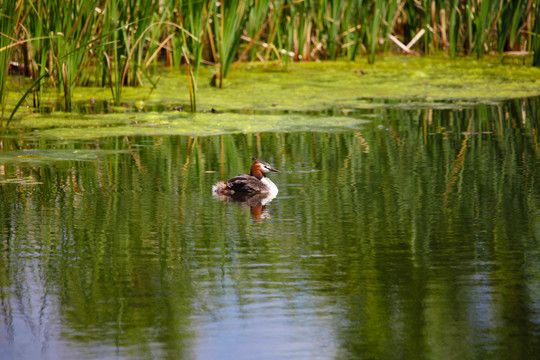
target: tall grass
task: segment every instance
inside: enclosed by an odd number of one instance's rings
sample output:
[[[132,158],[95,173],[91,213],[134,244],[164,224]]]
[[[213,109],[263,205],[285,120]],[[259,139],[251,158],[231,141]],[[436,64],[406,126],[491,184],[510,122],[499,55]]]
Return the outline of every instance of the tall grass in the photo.
[[[88,74],[89,65],[91,58],[91,45],[98,29],[97,22],[99,15],[95,10],[98,5],[98,0],[89,0],[82,2],[68,2],[57,0],[51,0],[26,4],[28,13],[24,25],[31,31],[35,31],[36,39],[31,45],[33,55],[28,57],[34,62],[28,65],[34,67],[34,75],[48,73],[52,82],[58,89],[61,97],[59,101],[63,103],[66,110],[70,109],[74,90]],[[41,39],[41,35],[47,35],[45,39]]]
[[[0,110],[3,118],[7,103],[10,62],[17,63],[27,76],[40,80],[32,92],[36,108],[42,106],[44,90],[55,87],[59,102],[66,111],[71,108],[74,90],[79,86],[109,86],[113,102],[122,103],[122,90],[124,86],[154,85],[152,65],[162,62],[178,68],[183,67],[188,77],[192,111],[196,110],[199,66],[204,62],[215,69],[218,87],[223,87],[225,78],[232,75],[232,63],[245,60],[268,62],[277,60],[286,68],[289,61],[333,60],[344,57],[354,61],[359,55],[366,55],[372,64],[380,53],[401,51],[394,40],[407,44],[420,32],[424,35],[407,51],[423,54],[447,53],[451,57],[500,53],[511,51],[530,56],[533,65],[540,66],[540,6],[536,0],[503,1],[499,0],[335,0],[192,0],[76,0],[65,2],[58,0],[0,0]]]
[[[17,20],[21,13],[22,6],[20,0],[17,4],[15,1],[4,4],[0,12],[0,125],[2,124],[8,96],[8,89],[7,85],[8,79],[8,73],[13,52],[16,48],[12,45],[17,43],[18,39],[19,26],[17,24]]]
[[[197,108],[197,84],[200,65],[203,59],[203,55],[204,45],[203,40],[206,36],[210,19],[210,9],[215,8],[215,0],[206,0],[204,1],[185,1],[187,2],[178,1],[178,5],[184,15],[179,18],[179,22],[185,30],[180,32],[181,36],[179,38],[181,41],[180,47],[181,53],[175,57],[185,60],[189,89],[191,110],[194,112]],[[176,63],[180,64],[181,60]]]
[[[100,57],[101,61],[106,65],[103,69],[101,78],[103,83],[107,82],[115,105],[120,105],[121,101],[121,96],[123,84],[122,75],[123,63],[126,58],[125,53],[122,58],[120,50],[121,46],[121,29],[118,12],[117,0],[110,0],[104,10],[109,14],[104,19],[102,29],[105,33],[109,34],[110,45],[106,48],[100,49],[101,56]]]
[[[253,5],[253,0],[230,0],[222,3],[216,3],[216,9],[214,9],[214,37],[216,41],[218,55],[219,87],[221,88],[223,84],[223,78],[227,76],[231,67],[232,62],[235,60],[237,51],[241,40],[241,36]]]
[[[533,18],[533,27],[529,31],[530,36],[531,40],[529,45],[534,53],[533,65],[540,67],[540,6],[537,4]]]

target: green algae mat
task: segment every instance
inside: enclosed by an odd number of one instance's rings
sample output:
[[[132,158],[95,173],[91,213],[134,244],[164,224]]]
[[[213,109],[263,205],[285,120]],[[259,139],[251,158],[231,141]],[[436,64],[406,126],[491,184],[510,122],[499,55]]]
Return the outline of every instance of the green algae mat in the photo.
[[[453,60],[443,57],[428,58],[424,57],[391,56],[377,59],[371,66],[365,58],[354,62],[328,62],[293,63],[284,68],[274,64],[240,64],[221,90],[210,85],[212,74],[208,69],[201,69],[198,87],[198,113],[182,111],[189,108],[189,95],[185,73],[162,68],[154,75],[157,87],[123,88],[123,107],[110,106],[111,94],[108,88],[77,88],[74,101],[84,111],[39,113],[27,109],[19,113],[11,127],[20,135],[68,138],[86,138],[121,135],[163,135],[167,134],[202,135],[272,131],[332,131],[354,128],[372,120],[374,110],[387,107],[416,108],[461,108],[481,103],[495,103],[507,99],[540,96],[540,69],[520,64],[519,59],[507,57],[463,58]],[[50,94],[51,99],[57,98],[57,94]],[[14,100],[17,94],[13,91],[11,95]],[[100,107],[95,104],[106,104]]]

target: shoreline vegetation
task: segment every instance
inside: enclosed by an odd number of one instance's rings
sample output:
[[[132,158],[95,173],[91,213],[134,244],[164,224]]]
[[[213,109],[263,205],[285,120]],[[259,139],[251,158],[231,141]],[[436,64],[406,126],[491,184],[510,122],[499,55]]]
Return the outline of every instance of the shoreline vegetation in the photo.
[[[373,65],[381,55],[395,53],[432,56],[444,55],[451,59],[464,56],[480,58],[489,54],[503,54],[517,56],[534,66],[540,66],[540,8],[534,0],[453,0],[443,1],[409,0],[332,1],[328,0],[232,0],[219,2],[215,0],[188,1],[176,0],[75,0],[66,2],[58,0],[0,0],[0,126],[8,126],[20,106],[42,109],[50,99],[51,88],[57,94],[55,102],[63,111],[73,111],[74,95],[81,88],[108,88],[108,100],[118,107],[124,102],[126,89],[143,85],[153,91],[161,80],[155,70],[157,65],[181,71],[187,85],[184,91],[189,95],[189,110],[197,112],[201,67],[205,68],[205,81],[217,88],[224,88],[225,79],[231,79],[240,62],[256,62],[286,72],[292,63],[303,62],[347,60],[354,63],[361,56]],[[20,82],[15,97],[8,94],[14,91],[13,78]]]

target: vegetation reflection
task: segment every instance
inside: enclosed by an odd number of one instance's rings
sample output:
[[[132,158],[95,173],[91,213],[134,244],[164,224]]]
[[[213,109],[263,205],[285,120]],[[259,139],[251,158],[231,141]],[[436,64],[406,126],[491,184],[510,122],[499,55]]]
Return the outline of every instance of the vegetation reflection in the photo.
[[[540,270],[535,262],[538,231],[538,115],[540,102],[538,98],[450,110],[385,107],[371,110],[374,122],[356,130],[337,133],[278,133],[242,134],[207,137],[117,137],[84,142],[2,137],[0,157],[0,281],[2,318],[21,310],[33,327],[52,326],[34,316],[32,307],[38,306],[63,324],[61,336],[92,354],[96,342],[121,349],[123,354],[165,354],[189,357],[200,323],[221,318],[231,291],[240,307],[254,301],[252,291],[276,291],[291,305],[307,293],[311,300],[302,305],[331,316],[341,358],[367,357],[390,358],[397,352],[409,358],[421,354],[433,359],[458,350],[463,357],[515,356],[525,357],[538,346],[534,335],[538,325],[534,294],[539,293]],[[248,210],[212,199],[211,184],[249,168],[251,156],[262,157],[284,171],[276,181],[281,191],[268,207],[271,218],[253,221]],[[468,346],[462,346],[463,335],[469,337]],[[484,335],[493,339],[487,344]]]

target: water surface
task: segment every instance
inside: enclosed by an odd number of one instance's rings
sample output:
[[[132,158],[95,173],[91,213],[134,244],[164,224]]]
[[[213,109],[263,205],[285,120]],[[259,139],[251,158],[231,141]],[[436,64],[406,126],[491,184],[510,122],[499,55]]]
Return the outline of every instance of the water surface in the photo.
[[[540,352],[540,160],[538,140],[539,99],[535,98],[488,105],[435,107],[398,104],[364,112],[339,115],[369,119],[344,128],[323,131],[271,132],[209,136],[149,136],[107,137],[83,141],[24,136],[3,137],[0,141],[0,346],[3,359],[136,359],[159,358],[188,359],[527,359]],[[264,159],[283,172],[270,175],[281,191],[265,208],[243,206],[213,198],[211,184],[248,170],[252,155]]]

